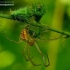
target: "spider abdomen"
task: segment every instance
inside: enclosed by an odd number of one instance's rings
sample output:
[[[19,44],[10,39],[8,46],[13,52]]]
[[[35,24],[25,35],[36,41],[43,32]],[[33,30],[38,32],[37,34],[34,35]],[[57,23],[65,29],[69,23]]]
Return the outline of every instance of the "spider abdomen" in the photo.
[[[22,40],[26,40],[27,41],[28,40],[28,36],[27,31],[26,29],[23,29],[20,36]]]
[[[23,29],[20,36],[22,40],[25,40],[31,47],[34,43],[34,39],[29,35],[27,30],[25,29]]]

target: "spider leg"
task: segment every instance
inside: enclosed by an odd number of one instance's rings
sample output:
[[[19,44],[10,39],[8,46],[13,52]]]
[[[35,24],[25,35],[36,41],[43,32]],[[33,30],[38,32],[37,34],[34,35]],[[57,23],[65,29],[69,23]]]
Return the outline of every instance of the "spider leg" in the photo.
[[[4,32],[3,30],[2,32],[6,38],[10,41],[14,42],[15,43],[21,43],[22,41],[20,38],[19,36],[19,41],[18,42],[10,39],[9,37],[8,39],[8,37]],[[0,26],[2,27],[1,24]]]
[[[2,30],[2,32],[6,38],[10,41],[14,42],[15,43],[21,43],[22,41],[22,39],[21,41],[19,36],[19,40],[18,42],[13,40],[12,40],[6,36],[6,35]]]
[[[39,38],[40,39],[36,38],[36,40],[45,41],[51,41],[56,40],[62,37],[64,35],[60,35],[60,36],[56,38],[49,39],[45,40],[47,39],[43,39]]]
[[[40,66],[42,64],[35,64],[30,57],[30,46],[28,46],[28,57],[31,63],[35,66]]]
[[[48,64],[46,64],[45,58],[43,54],[38,46],[36,42],[35,41],[35,45],[38,51],[42,56],[44,63],[44,64],[47,68],[50,64],[49,59],[47,54],[48,61]]]
[[[24,47],[23,54],[26,61],[30,61],[29,60],[25,55],[26,48],[27,46],[27,42]],[[32,56],[31,60],[33,58]]]
[[[27,42],[24,47],[23,54],[26,61],[30,61],[26,58],[25,53],[27,45]]]

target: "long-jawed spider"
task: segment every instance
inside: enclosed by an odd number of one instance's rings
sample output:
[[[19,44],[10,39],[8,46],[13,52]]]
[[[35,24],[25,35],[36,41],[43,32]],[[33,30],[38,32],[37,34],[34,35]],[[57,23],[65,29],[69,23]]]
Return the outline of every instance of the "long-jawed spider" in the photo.
[[[45,58],[39,47],[38,47],[37,43],[35,42],[35,38],[33,38],[34,33],[32,36],[30,36],[27,29],[24,29],[21,31],[20,37],[19,37],[19,41],[17,42],[8,38],[4,32],[2,31],[6,38],[10,41],[15,42],[15,43],[21,43],[23,39],[23,41],[26,41],[26,44],[25,43],[24,50],[23,50],[23,55],[24,55],[24,57],[26,59],[26,61],[30,61],[34,66],[40,66],[41,64],[36,64],[32,61],[32,58],[30,57],[30,46],[32,46],[35,45],[35,47],[37,48],[38,52],[40,53],[44,62],[44,65],[47,67],[50,65],[49,58],[48,58],[48,55],[46,54],[47,55],[47,59],[48,59],[48,64],[46,64],[46,62],[45,62]],[[26,46],[28,48],[28,58],[26,57],[25,52],[26,51]],[[29,44],[27,45],[27,44]],[[29,45],[29,46],[28,46]]]
[[[13,40],[12,40],[6,36],[6,34],[3,31],[2,32],[8,40],[16,43],[21,43],[22,41],[26,41],[26,44],[25,43],[24,50],[23,50],[23,55],[26,61],[30,61],[34,66],[40,66],[41,64],[35,64],[32,60],[33,57],[32,58],[30,57],[30,46],[32,46],[35,45],[36,48],[38,51],[41,54],[45,67],[48,67],[50,65],[49,58],[48,58],[48,55],[46,54],[47,57],[48,63],[47,65],[45,60],[44,54],[42,52],[38,46],[36,42],[36,40],[42,40],[42,41],[52,41],[52,40],[56,40],[63,36],[62,35],[59,37],[58,38],[54,38],[54,39],[48,39],[48,40],[45,40],[45,39],[40,39],[40,38],[37,38],[37,36],[39,36],[39,34],[36,34],[36,32],[34,31],[33,32],[30,30],[31,29],[31,27],[30,28],[29,27],[26,27],[21,31],[21,34],[20,34],[19,41],[17,42]],[[27,51],[28,51],[28,58],[26,57],[25,52],[26,51],[26,47],[27,47]],[[38,35],[36,36],[36,35]],[[28,46],[28,45],[30,45]],[[1,26],[1,25],[0,25]],[[32,32],[32,33],[31,32]]]

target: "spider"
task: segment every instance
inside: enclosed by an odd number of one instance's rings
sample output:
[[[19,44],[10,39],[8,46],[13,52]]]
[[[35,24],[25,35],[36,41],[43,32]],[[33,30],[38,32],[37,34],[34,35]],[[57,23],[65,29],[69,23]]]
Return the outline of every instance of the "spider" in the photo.
[[[44,64],[47,68],[50,64],[49,59],[47,53],[46,56],[47,54],[48,64],[46,64],[44,55],[43,54],[35,41],[35,38],[33,38],[34,34],[34,32],[32,36],[30,36],[29,31],[28,32],[27,28],[24,28],[21,32],[19,39],[19,41],[17,42],[13,40],[12,40],[6,36],[6,35],[2,30],[2,32],[8,40],[16,43],[21,43],[23,41],[21,40],[26,41],[26,43],[24,47],[23,53],[24,57],[26,60],[26,61],[30,61],[34,66],[40,66],[42,64],[35,64],[32,60],[33,56],[31,59],[30,56],[30,46],[36,45],[35,46],[36,48],[41,55],[44,62]],[[25,54],[26,48],[27,46],[28,50],[27,48],[28,54],[28,59]],[[29,45],[29,46],[28,47],[28,45]]]
[[[35,45],[36,48],[42,57],[45,67],[48,67],[50,65],[49,58],[46,52],[46,56],[47,56],[48,64],[47,65],[45,60],[44,54],[42,52],[37,44],[37,45],[36,40],[42,40],[42,41],[52,41],[52,40],[56,40],[63,36],[62,35],[59,37],[58,38],[54,38],[54,39],[48,39],[48,40],[45,40],[45,39],[40,39],[38,36],[40,36],[41,33],[40,33],[43,29],[42,28],[39,28],[37,26],[32,26],[31,25],[30,26],[28,25],[28,26],[26,26],[25,28],[24,27],[20,34],[19,41],[18,42],[10,39],[10,38],[8,38],[8,36],[6,36],[6,34],[4,33],[4,31],[1,32],[3,33],[8,40],[14,42],[18,44],[18,43],[21,43],[22,41],[25,41],[26,43],[25,46],[24,46],[23,55],[26,61],[30,61],[34,66],[40,66],[41,64],[37,64],[32,61],[33,56],[32,58],[30,57],[30,48],[31,46]],[[26,47],[27,47],[27,51],[28,51],[28,58],[26,57],[25,52],[26,51]],[[37,30],[40,30],[37,32]],[[35,29],[35,28],[37,28]],[[38,29],[36,30],[36,29]],[[1,26],[1,25],[0,25]],[[34,28],[34,29],[33,29]],[[35,30],[34,30],[35,29]],[[41,29],[42,29],[42,30]],[[40,31],[41,30],[41,31]],[[35,31],[36,31],[36,32]],[[45,31],[44,31],[45,32]]]

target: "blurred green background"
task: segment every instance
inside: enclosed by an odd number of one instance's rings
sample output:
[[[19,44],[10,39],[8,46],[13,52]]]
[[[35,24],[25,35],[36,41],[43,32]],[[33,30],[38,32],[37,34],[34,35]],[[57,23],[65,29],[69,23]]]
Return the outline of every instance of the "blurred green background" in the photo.
[[[13,40],[18,41],[20,34],[20,33],[22,29],[22,23],[15,21],[3,18],[0,18],[0,25],[1,23],[2,27],[0,27],[0,70],[70,70],[70,40],[69,38],[65,40],[64,38],[60,38],[60,39],[54,41],[46,42],[41,41],[37,42],[39,47],[40,47],[41,51],[45,54],[44,55],[47,53],[49,57],[50,62],[50,66],[48,67],[46,67],[44,66],[42,58],[36,49],[35,46],[31,47],[31,56],[35,57],[33,59],[33,61],[36,63],[40,63],[43,65],[39,66],[34,66],[28,61],[29,62],[25,61],[25,60],[22,54],[23,54],[23,49],[25,44],[24,40],[22,43],[18,44],[13,43],[6,39],[6,37],[2,34],[2,30],[4,31],[9,38]],[[7,14],[10,14],[9,9],[15,10],[22,7],[33,4],[38,2],[44,4],[47,9],[47,12],[46,13],[42,18],[40,22],[41,22],[46,25],[48,25],[53,28],[60,30],[64,30],[65,31],[70,32],[70,0],[20,0],[22,1],[18,0],[14,0],[14,6],[10,7],[0,7],[0,12]],[[59,34],[52,32],[50,32],[50,36],[49,34],[48,38],[52,38],[59,37]],[[11,1],[13,0],[9,0]],[[47,64],[47,61],[46,62]]]

